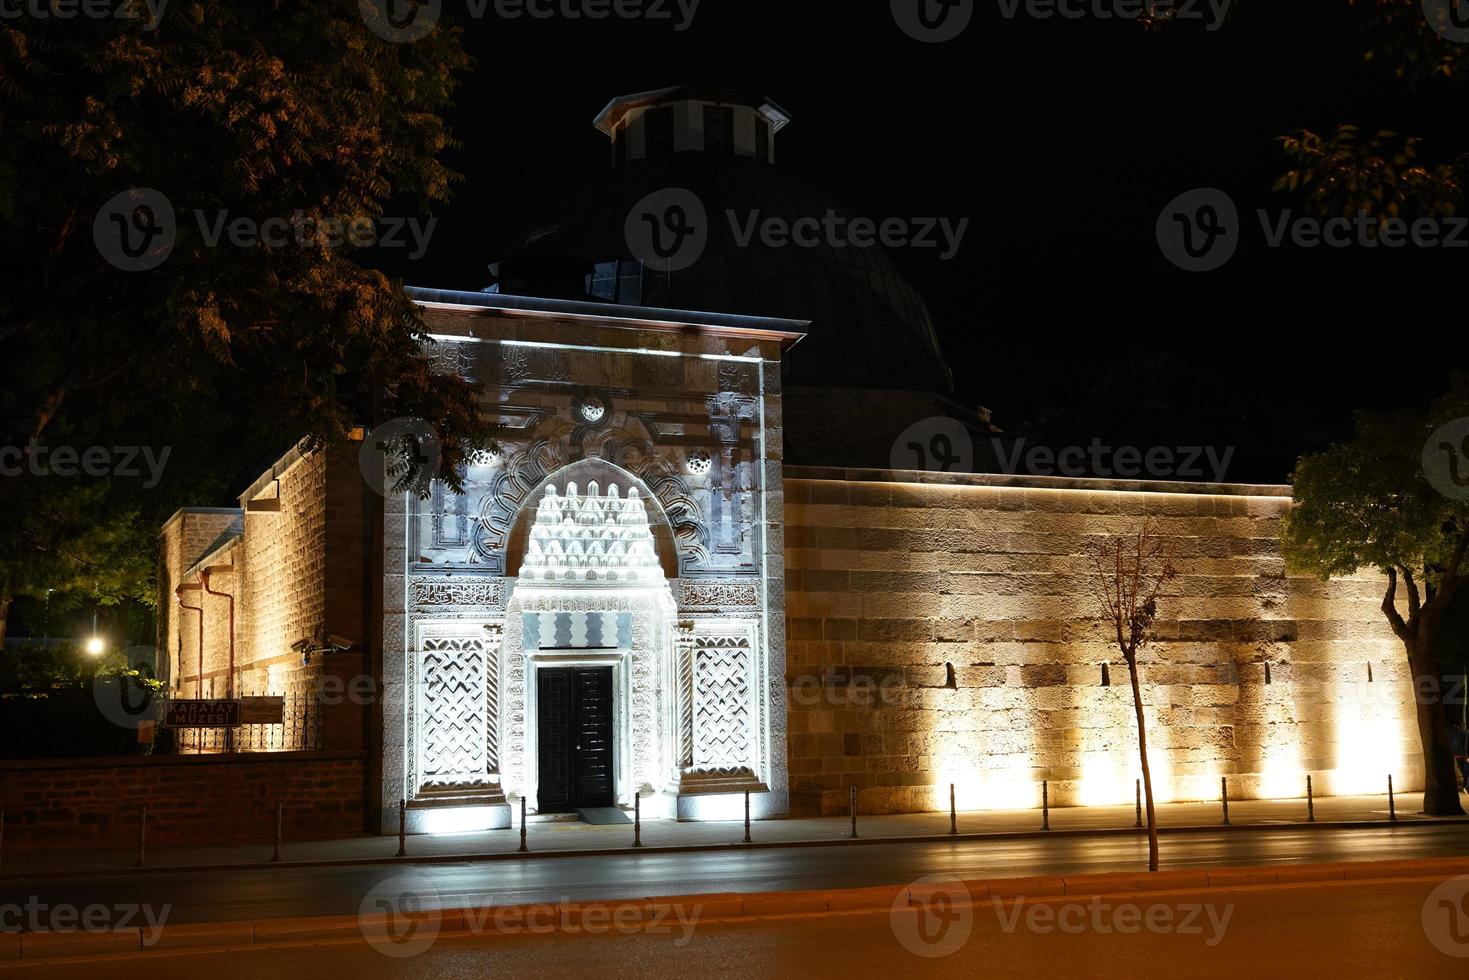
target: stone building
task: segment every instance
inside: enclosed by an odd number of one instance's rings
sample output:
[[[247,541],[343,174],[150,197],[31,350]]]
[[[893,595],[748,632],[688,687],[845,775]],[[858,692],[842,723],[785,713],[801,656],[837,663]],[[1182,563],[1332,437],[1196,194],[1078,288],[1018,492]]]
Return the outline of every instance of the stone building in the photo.
[[[1137,762],[1129,689],[1090,598],[1086,546],[1098,536],[1151,524],[1170,544],[1182,574],[1161,610],[1162,640],[1141,663],[1159,800],[1213,798],[1224,775],[1234,797],[1300,796],[1308,772],[1325,795],[1422,785],[1406,668],[1379,609],[1383,586],[1374,573],[1327,583],[1287,575],[1277,540],[1290,489],[885,470],[894,438],[916,420],[941,415],[968,432],[988,431],[985,412],[957,405],[926,309],[879,250],[845,247],[788,255],[738,244],[712,220],[707,249],[688,274],[664,272],[633,253],[623,232],[629,208],[661,187],[694,188],[713,214],[755,206],[801,214],[839,206],[775,169],[775,136],[790,118],[766,99],[682,87],[612,101],[596,123],[612,139],[614,171],[553,211],[497,264],[488,291],[411,290],[428,323],[436,366],[475,382],[499,448],[469,463],[460,495],[433,483],[422,496],[400,489],[401,459],[378,450],[404,443],[431,455],[433,435],[402,419],[364,428],[353,447],[290,452],[241,495],[238,510],[184,510],[162,529],[160,646],[174,696],[284,695],[286,723],[238,731],[231,745],[184,730],[180,750],[360,752],[363,827],[395,832],[401,799],[411,833],[507,826],[521,798],[533,814],[641,804],[645,816],[704,820],[738,816],[748,790],[757,816],[843,812],[854,785],[862,812],[910,812],[945,806],[951,781],[966,809],[1037,805],[1043,780],[1055,805],[1131,802]]]

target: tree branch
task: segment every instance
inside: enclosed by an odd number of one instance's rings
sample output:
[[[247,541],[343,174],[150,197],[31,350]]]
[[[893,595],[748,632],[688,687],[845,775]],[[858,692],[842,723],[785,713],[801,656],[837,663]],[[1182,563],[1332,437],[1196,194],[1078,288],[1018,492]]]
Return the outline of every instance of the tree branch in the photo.
[[[1386,569],[1389,581],[1387,591],[1382,603],[1382,609],[1396,635],[1405,642],[1411,637],[1406,625],[1396,608],[1397,570],[1392,567]]]

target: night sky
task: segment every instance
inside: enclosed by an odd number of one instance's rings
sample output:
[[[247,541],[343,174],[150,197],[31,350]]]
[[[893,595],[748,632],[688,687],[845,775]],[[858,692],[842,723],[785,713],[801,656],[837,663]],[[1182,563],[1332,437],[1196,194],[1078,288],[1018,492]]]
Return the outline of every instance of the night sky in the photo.
[[[612,96],[683,83],[704,83],[764,93],[795,119],[778,137],[778,166],[830,191],[858,216],[971,218],[962,250],[949,262],[928,251],[898,250],[892,258],[928,299],[963,402],[987,405],[1002,428],[1060,439],[1237,446],[1231,481],[1282,481],[1296,455],[1347,434],[1352,409],[1419,405],[1444,388],[1451,367],[1466,365],[1464,272],[1469,251],[1266,248],[1254,210],[1302,210],[1303,201],[1270,190],[1288,163],[1273,138],[1300,127],[1329,131],[1342,120],[1424,137],[1422,158],[1435,164],[1469,151],[1460,98],[1447,86],[1415,91],[1362,62],[1366,40],[1342,1],[1241,0],[1217,32],[1194,21],[1149,34],[1129,21],[1004,19],[997,0],[979,0],[974,21],[958,41],[922,44],[901,33],[881,0],[702,0],[689,30],[678,34],[670,21],[471,20],[464,0],[445,0],[445,15],[463,25],[476,63],[451,120],[462,145],[448,160],[464,177],[421,260],[376,254],[368,260],[413,285],[479,290],[489,281],[485,269],[547,204],[610,167],[608,143],[590,121]],[[1153,231],[1160,211],[1174,196],[1201,185],[1227,190],[1246,217],[1243,243],[1231,263],[1213,273],[1183,273],[1161,256]]]

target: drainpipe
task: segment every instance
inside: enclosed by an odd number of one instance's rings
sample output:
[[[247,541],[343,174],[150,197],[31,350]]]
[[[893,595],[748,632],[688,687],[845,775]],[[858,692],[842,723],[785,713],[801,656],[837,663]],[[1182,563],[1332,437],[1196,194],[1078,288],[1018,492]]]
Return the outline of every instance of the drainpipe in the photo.
[[[211,574],[215,572],[234,572],[234,565],[215,566],[201,570],[201,578],[205,592],[211,595],[226,598],[229,603],[229,651],[227,689],[227,699],[233,699],[235,695],[235,600],[233,595],[212,589],[210,585]],[[226,729],[226,752],[233,751],[233,729]]]
[[[196,698],[203,697],[204,653],[205,646],[204,639],[204,610],[203,605],[193,606],[183,602],[183,593],[187,591],[199,592],[203,587],[199,584],[184,584],[177,587],[175,591],[180,608],[198,612],[198,642],[197,651]],[[195,744],[196,751],[202,752],[203,735],[202,730],[196,729]],[[181,676],[184,670],[181,654],[179,669]]]
[[[198,647],[198,665],[196,679],[196,697],[201,696],[203,689],[202,685],[204,669],[204,610],[202,606],[193,606],[184,602],[183,593],[187,591],[200,591],[204,586],[197,584],[188,584],[178,586],[175,591],[181,609],[192,610],[199,614],[198,630],[199,634]],[[180,667],[181,674],[183,669],[181,662]]]

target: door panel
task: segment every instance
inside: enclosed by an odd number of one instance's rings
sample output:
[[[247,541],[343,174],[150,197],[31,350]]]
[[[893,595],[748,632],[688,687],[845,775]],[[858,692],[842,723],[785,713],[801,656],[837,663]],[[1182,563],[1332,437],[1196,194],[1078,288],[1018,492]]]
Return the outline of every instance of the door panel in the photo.
[[[578,806],[612,806],[614,793],[612,735],[613,729],[612,668],[575,669],[576,707],[574,737],[574,772],[576,787],[576,802]]]
[[[539,778],[537,807],[539,812],[564,812],[582,807],[612,806],[615,798],[612,667],[596,668],[542,668],[537,673],[538,765]]]
[[[572,680],[570,669],[541,669],[537,674],[538,726],[538,812],[564,811],[572,808],[571,749]]]

